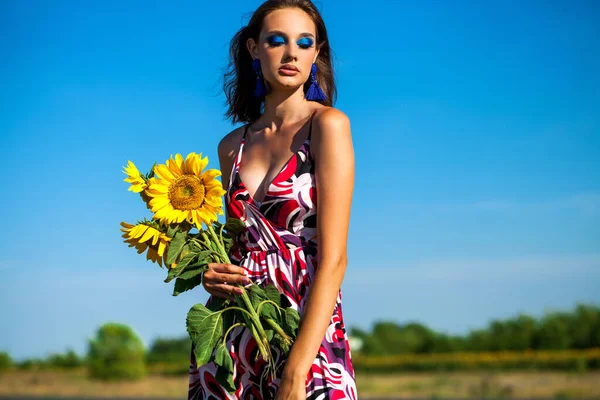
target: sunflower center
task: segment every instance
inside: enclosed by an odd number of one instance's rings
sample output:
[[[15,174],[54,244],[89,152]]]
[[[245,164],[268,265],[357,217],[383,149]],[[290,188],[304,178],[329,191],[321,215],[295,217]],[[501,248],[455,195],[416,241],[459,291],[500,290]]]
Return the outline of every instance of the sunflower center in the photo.
[[[179,177],[174,183],[169,186],[168,196],[171,204],[175,209],[184,210],[199,209],[203,203],[205,198],[206,189],[200,178],[194,175],[184,174]]]

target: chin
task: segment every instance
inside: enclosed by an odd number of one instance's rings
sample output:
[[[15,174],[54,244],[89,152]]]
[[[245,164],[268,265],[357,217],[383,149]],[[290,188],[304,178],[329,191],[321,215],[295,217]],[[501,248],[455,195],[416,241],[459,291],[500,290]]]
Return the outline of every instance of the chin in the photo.
[[[303,85],[304,81],[303,80],[296,77],[277,77],[275,86],[278,87],[285,89],[289,89],[298,88],[298,87]]]

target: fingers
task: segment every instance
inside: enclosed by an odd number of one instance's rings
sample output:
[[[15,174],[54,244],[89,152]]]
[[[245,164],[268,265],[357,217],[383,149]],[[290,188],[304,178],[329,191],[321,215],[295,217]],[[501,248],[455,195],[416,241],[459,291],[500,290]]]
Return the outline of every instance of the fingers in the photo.
[[[249,277],[244,276],[229,274],[224,274],[218,273],[208,274],[208,272],[204,274],[209,276],[209,281],[213,283],[220,283],[232,285],[240,285],[244,286],[250,283]]]
[[[240,285],[245,286],[251,283],[250,279],[247,277],[243,268],[232,265],[211,263],[208,270],[204,274],[203,278],[207,283],[217,284],[224,283],[234,285]],[[241,269],[241,273],[236,272]]]
[[[209,267],[203,275],[202,284],[206,291],[215,296],[232,300],[234,294],[241,295],[244,290],[236,286],[238,285],[245,286],[252,283],[246,275],[245,269],[231,264],[209,263],[208,266]]]
[[[243,289],[235,286],[224,284],[213,284],[207,283],[209,284],[204,285],[207,292],[214,296],[220,297],[225,299],[232,300],[234,299],[234,295],[240,295],[243,293]]]
[[[231,296],[236,295],[240,295],[243,293],[243,289],[238,287],[226,284],[216,284],[212,286],[215,290],[220,291],[227,294]]]
[[[245,276],[246,272],[244,268],[232,264],[214,263],[209,263],[208,265],[209,269],[211,269],[217,272],[231,274],[236,274]]]

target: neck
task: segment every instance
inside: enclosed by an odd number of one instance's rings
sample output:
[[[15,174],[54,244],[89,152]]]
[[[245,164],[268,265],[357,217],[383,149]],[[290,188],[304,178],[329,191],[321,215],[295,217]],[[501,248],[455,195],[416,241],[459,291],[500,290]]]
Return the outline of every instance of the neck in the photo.
[[[278,130],[282,127],[291,126],[306,118],[312,108],[309,101],[305,99],[302,85],[296,91],[292,92],[274,91],[266,96],[265,101],[264,112],[257,122],[259,126],[269,127],[273,130]]]

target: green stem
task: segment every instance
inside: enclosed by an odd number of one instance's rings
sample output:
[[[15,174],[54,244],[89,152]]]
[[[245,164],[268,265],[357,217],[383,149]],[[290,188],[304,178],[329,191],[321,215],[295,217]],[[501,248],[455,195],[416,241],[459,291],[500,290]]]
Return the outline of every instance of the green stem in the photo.
[[[210,250],[210,247],[207,248],[206,244],[205,242],[200,240],[197,238],[194,237],[190,239],[197,244],[200,248]]]
[[[209,249],[209,250],[213,256],[215,260],[215,262],[223,263],[227,263],[227,260],[224,260],[221,254],[211,249]]]
[[[244,326],[244,323],[240,322],[239,323],[233,324],[226,332],[223,338],[222,342],[225,346],[226,344],[227,337],[231,330],[236,327],[239,326]]]
[[[210,241],[205,231],[201,231],[200,234],[203,240],[203,242],[208,249],[211,249],[210,245]]]
[[[221,252],[221,253],[228,261],[226,262],[230,263],[229,257],[226,251],[225,250],[222,242],[216,234],[213,228],[212,224],[211,224],[207,226],[207,229],[209,233],[218,247]]]
[[[244,289],[241,295],[236,295],[236,298],[241,298],[247,310],[252,315],[251,320],[253,327],[257,331],[253,333],[265,361],[271,362],[271,353],[266,333],[263,328],[258,314],[252,305],[246,291]],[[221,241],[217,236],[213,228],[212,224],[207,225],[207,230],[211,237],[212,237],[227,263],[231,263],[229,257]]]
[[[248,314],[249,317],[252,318],[252,314],[248,311],[245,309],[241,307],[230,306],[217,312],[222,313],[228,310],[237,310],[242,312]]]
[[[246,306],[254,315],[253,319],[257,330],[261,337],[262,344],[268,349],[270,354],[270,349],[266,333],[260,321],[259,315],[257,313],[254,309],[245,289],[240,296],[244,302]]]
[[[293,343],[292,339],[291,339],[275,321],[269,318],[265,318],[265,320],[273,329],[276,332],[280,335],[285,342],[291,346]]]
[[[224,244],[223,237],[223,230],[225,225],[224,224],[220,226],[219,233],[220,242],[223,244]]]
[[[281,312],[280,308],[281,308],[278,304],[271,300],[262,300],[257,307],[257,314],[261,315],[260,314],[260,310],[264,303],[272,303],[279,314],[281,317]]]
[[[257,323],[260,327],[260,322],[255,319],[249,310],[245,310],[245,305],[241,295],[235,295],[234,297],[240,308],[244,310],[242,316],[246,322],[246,326],[250,329],[253,336],[257,344],[260,353],[266,361],[270,361],[270,348],[265,347],[264,343],[256,327]],[[250,310],[255,311],[251,307]],[[266,334],[263,335],[266,337]]]

